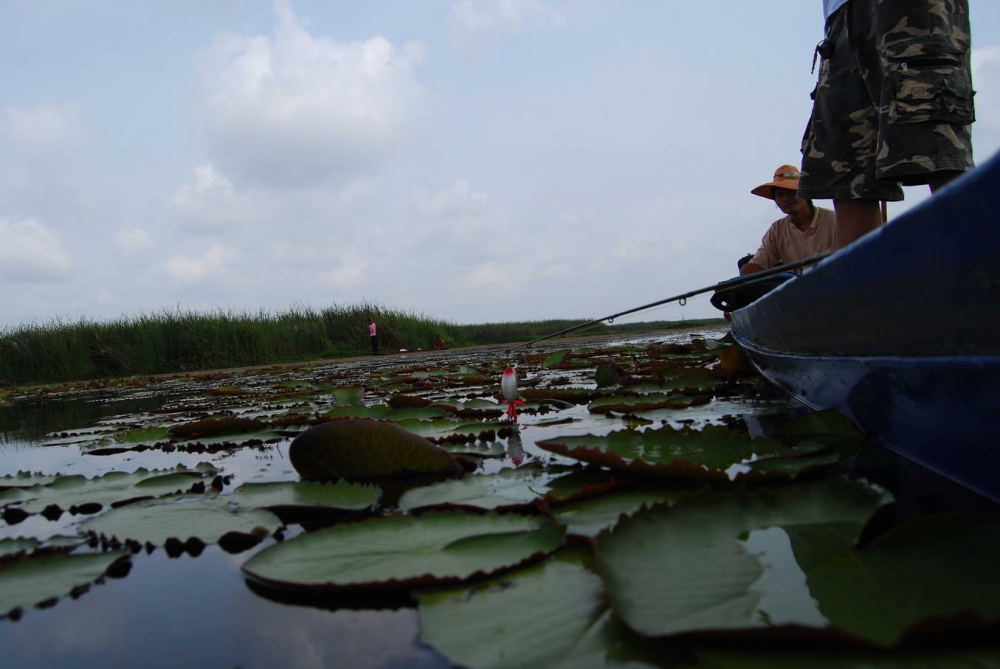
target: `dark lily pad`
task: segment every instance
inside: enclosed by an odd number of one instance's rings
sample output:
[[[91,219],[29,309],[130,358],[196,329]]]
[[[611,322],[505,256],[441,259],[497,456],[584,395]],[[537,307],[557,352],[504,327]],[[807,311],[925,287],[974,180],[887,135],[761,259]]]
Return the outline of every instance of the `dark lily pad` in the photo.
[[[375,421],[349,419],[328,422],[306,431],[294,439],[289,450],[289,457],[296,471],[305,479],[354,478],[367,478],[422,473],[461,474],[462,468],[449,453],[423,438],[406,431],[393,424]]]
[[[674,409],[684,409],[696,403],[696,398],[681,394],[668,395],[664,394],[652,394],[650,395],[613,396],[596,399],[588,405],[588,410],[592,413],[608,414],[612,412],[627,413],[667,408]],[[703,403],[708,401],[707,396]]]
[[[188,440],[226,435],[236,435],[260,431],[266,427],[264,423],[256,419],[251,418],[225,417],[223,418],[207,418],[171,427],[168,432],[175,437]]]
[[[442,582],[455,582],[515,567],[553,552],[563,543],[563,528],[546,517],[491,513],[478,514],[461,511],[427,512],[419,516],[395,516],[376,518],[357,523],[345,523],[299,536],[269,547],[252,557],[243,566],[244,573],[261,584],[281,588],[395,588]]]
[[[599,496],[570,503],[553,509],[553,516],[567,527],[567,534],[595,537],[602,531],[613,528],[623,516],[631,515],[646,507],[662,504],[673,504],[684,494],[692,492],[694,488],[678,485],[662,485],[658,486],[640,485]]]
[[[7,563],[0,563],[0,617],[8,615],[16,609],[32,606],[70,593],[82,586],[88,585],[105,574],[116,563],[130,559],[130,551],[116,551],[106,553],[78,555],[50,554],[26,557]]]
[[[805,667],[815,669],[1000,669],[1000,648],[979,648],[975,649],[922,649],[890,654],[881,653],[821,652],[744,652],[701,649],[696,650],[698,661],[697,667],[707,669],[800,669]]]

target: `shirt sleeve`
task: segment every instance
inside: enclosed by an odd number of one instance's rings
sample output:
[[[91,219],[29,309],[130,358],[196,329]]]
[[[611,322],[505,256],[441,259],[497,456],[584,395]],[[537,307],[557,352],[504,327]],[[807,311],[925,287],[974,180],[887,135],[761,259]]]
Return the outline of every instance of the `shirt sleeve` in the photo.
[[[760,247],[750,262],[759,266],[764,269],[770,269],[778,265],[780,261],[780,257],[776,224],[772,224],[763,237]]]

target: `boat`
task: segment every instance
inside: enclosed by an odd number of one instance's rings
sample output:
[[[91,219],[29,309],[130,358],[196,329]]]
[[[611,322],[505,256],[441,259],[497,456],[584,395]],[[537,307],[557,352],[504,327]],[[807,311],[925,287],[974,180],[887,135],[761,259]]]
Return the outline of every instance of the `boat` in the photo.
[[[828,257],[799,276],[788,275],[777,287],[749,304],[731,312],[732,335],[762,375],[810,408],[838,410],[851,419],[874,441],[993,500],[1000,501],[1000,153],[871,234]]]

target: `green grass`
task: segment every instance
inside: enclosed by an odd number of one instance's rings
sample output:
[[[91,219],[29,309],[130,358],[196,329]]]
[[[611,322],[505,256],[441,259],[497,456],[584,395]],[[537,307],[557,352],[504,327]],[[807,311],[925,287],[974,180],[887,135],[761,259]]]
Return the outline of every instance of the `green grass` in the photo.
[[[123,317],[113,321],[52,322],[42,325],[22,325],[0,330],[0,382],[15,385],[73,381],[248,366],[360,355],[370,352],[367,324],[369,316],[378,324],[380,350],[428,348],[435,336],[440,335],[451,347],[528,341],[583,322],[566,320],[460,325],[409,312],[364,303],[350,306],[336,306],[318,311],[308,307],[294,307],[282,313],[219,311],[204,313],[172,311]],[[580,334],[648,331],[654,329],[714,324],[722,320],[599,325],[587,329]]]

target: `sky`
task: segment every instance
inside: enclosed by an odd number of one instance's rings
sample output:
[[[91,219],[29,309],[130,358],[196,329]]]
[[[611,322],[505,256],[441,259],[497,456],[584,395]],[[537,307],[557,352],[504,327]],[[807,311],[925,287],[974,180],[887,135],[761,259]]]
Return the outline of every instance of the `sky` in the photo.
[[[736,274],[735,260],[757,248],[768,225],[782,215],[771,202],[749,194],[782,164],[799,164],[799,144],[811,105],[813,47],[822,37],[822,0],[660,0],[273,0],[0,0],[0,331],[26,325],[183,311],[271,312],[367,303],[457,323],[598,318],[716,283]],[[971,0],[977,118],[973,133],[977,162],[1000,150],[1000,1]],[[706,296],[636,314],[625,320],[675,320],[718,316]],[[908,188],[905,202],[889,206],[892,218],[927,197],[926,188]]]

